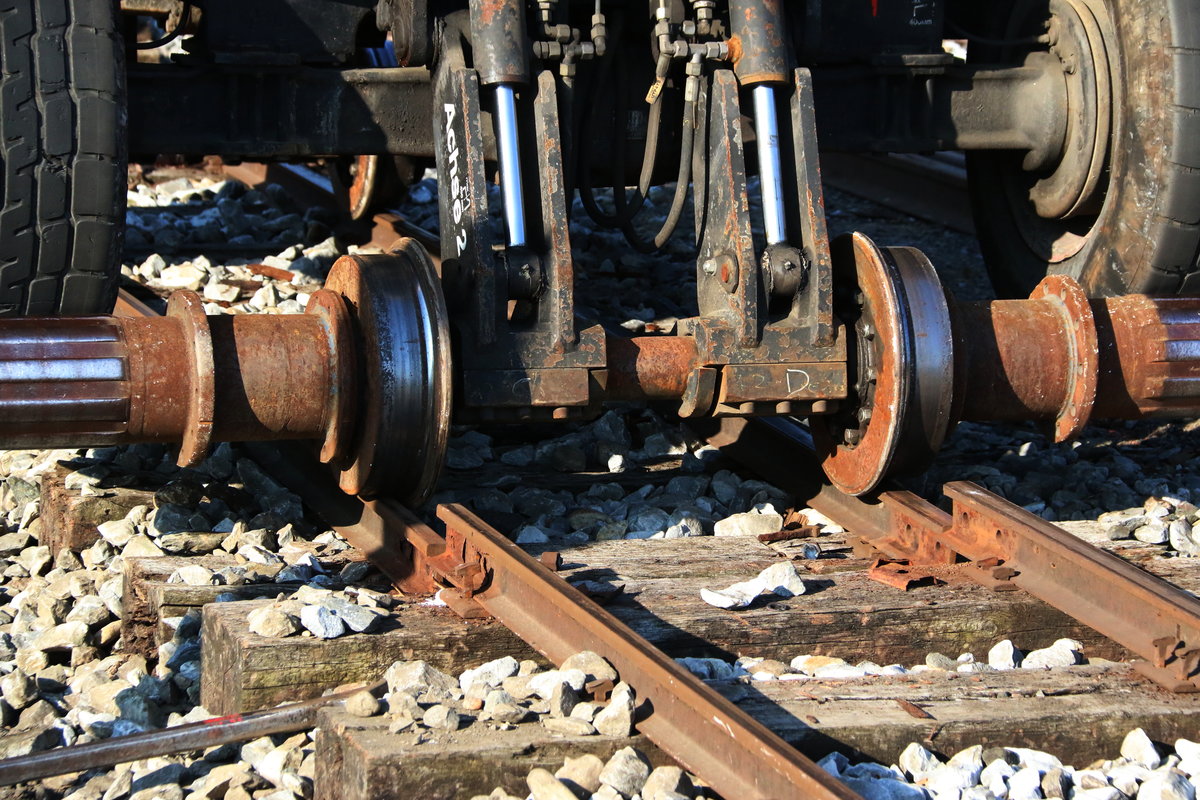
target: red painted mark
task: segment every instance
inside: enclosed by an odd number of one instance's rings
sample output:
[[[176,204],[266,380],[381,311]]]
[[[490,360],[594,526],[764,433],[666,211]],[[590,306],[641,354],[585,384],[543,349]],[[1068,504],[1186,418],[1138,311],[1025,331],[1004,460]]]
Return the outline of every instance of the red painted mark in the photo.
[[[204,725],[215,726],[237,723],[243,721],[244,719],[243,715],[238,714],[209,719],[204,721]]]
[[[878,0],[871,0],[872,14],[873,18],[878,16]]]

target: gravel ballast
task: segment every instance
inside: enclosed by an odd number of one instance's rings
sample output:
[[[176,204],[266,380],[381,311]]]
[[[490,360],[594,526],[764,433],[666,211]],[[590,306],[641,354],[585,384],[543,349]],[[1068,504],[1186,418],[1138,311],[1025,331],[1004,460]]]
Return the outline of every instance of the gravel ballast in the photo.
[[[196,469],[178,470],[166,447],[140,446],[0,454],[0,725],[0,757],[86,742],[207,718],[198,702],[201,664],[198,614],[170,619],[175,635],[149,659],[121,652],[122,563],[126,558],[168,555],[229,557],[230,567],[183,566],[168,579],[189,586],[281,585],[275,601],[252,614],[251,630],[265,637],[335,638],[377,631],[397,600],[365,586],[370,565],[346,560],[346,541],[305,514],[304,499],[283,488],[237,446],[221,445]],[[769,483],[741,474],[680,423],[659,410],[617,406],[591,422],[524,430],[456,427],[450,443],[447,480],[432,502],[462,501],[484,516],[501,514],[519,544],[565,550],[588,542],[770,534],[795,521],[792,498]],[[1200,444],[1195,425],[1140,422],[1091,426],[1076,443],[1053,444],[1032,426],[960,424],[929,474],[910,484],[932,498],[945,479],[971,479],[1052,522],[1095,522],[1112,543],[1173,559],[1200,556]],[[202,293],[207,313],[299,313],[338,254],[355,250],[332,237],[332,221],[324,212],[296,209],[279,187],[255,190],[212,176],[140,184],[130,193],[128,277],[162,293],[182,287]],[[362,717],[385,716],[401,743],[429,741],[446,732],[534,725],[560,736],[628,736],[637,692],[603,671],[599,658],[583,654],[556,671],[513,660],[483,664],[455,677],[415,661],[392,666],[385,696],[355,695],[346,710]],[[821,765],[871,800],[1195,800],[1200,747],[1190,740],[1157,744],[1133,730],[1118,755],[1075,769],[1037,751],[970,748],[943,758],[913,745],[895,766],[852,764],[834,755]],[[83,799],[282,800],[311,797],[315,758],[311,732],[213,748],[198,756],[158,758],[46,783],[47,796]],[[694,309],[694,264],[686,241],[671,242],[663,259],[631,254],[611,232],[594,228],[578,208],[574,216],[580,314],[610,319],[631,333],[669,332]],[[1089,661],[1076,641],[1028,652],[1000,638],[987,654],[930,654],[925,664],[883,665],[801,653],[785,664],[745,655],[735,661],[680,659],[693,672],[709,680],[846,680],[933,670],[1065,669]],[[623,750],[608,760],[572,759],[555,772],[530,773],[527,796],[659,800],[706,796],[693,775],[649,769],[643,754]],[[68,488],[85,496],[128,485],[153,490],[154,502],[99,524],[96,545],[55,558],[41,542],[39,482],[59,462],[69,466]],[[919,240],[959,297],[983,297],[974,242],[831,191],[831,228],[846,230],[875,225],[884,245]],[[735,575],[708,590],[722,609],[805,593],[805,583],[792,565],[788,575]],[[428,177],[411,191],[406,211],[417,223],[436,225],[436,185]],[[617,684],[606,703],[591,700],[585,687],[597,677]],[[829,534],[842,529],[809,510],[794,511]],[[252,258],[232,253],[235,247],[260,248]],[[583,471],[588,482],[555,483]],[[821,558],[819,539],[809,542],[811,558]],[[208,242],[229,245],[199,256]]]

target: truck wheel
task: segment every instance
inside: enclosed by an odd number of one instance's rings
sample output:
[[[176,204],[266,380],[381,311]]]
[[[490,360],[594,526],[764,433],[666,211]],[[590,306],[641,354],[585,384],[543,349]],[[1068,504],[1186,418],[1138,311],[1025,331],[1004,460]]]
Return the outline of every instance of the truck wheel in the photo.
[[[1079,174],[1077,183],[1087,189],[1069,207],[1037,202],[1038,183],[1057,177],[1024,172],[1019,155],[991,152],[967,154],[970,188],[980,242],[994,285],[1001,296],[1026,296],[1045,274],[1066,274],[1079,280],[1092,297],[1135,292],[1168,295],[1200,293],[1200,0],[1039,0],[1013,3],[1003,0],[1005,12],[989,26],[991,35],[1008,38],[1046,33],[1049,20],[1052,48],[1065,62],[1090,56],[1093,69],[1067,73],[1067,79],[1096,81],[1094,107],[1071,108],[1070,126],[1093,125],[1101,145],[1091,160],[1091,185]],[[980,48],[984,59],[1005,55],[994,48]]]
[[[110,311],[116,298],[126,189],[124,78],[122,42],[117,34],[115,0],[0,0],[0,196],[0,315],[84,314]]]

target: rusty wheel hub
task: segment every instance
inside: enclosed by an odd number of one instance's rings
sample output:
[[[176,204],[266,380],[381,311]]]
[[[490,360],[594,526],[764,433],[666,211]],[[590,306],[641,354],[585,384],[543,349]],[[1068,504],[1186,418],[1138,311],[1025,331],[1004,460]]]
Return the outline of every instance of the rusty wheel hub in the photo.
[[[849,285],[852,268],[857,308],[844,311],[847,320],[857,318],[853,345],[858,353],[855,383],[857,399],[847,414],[823,420],[814,426],[813,433],[828,479],[843,492],[860,496],[877,488],[887,475],[899,471],[920,471],[937,452],[950,426],[954,382],[953,337],[946,297],[926,256],[911,248],[879,248],[862,233],[835,242],[835,268],[841,268],[840,279]]]

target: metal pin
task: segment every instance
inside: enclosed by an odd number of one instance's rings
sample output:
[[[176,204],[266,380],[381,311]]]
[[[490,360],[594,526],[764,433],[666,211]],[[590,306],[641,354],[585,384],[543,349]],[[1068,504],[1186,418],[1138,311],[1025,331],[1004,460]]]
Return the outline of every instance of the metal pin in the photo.
[[[500,85],[496,87],[496,124],[500,163],[500,176],[504,211],[509,247],[518,247],[526,245],[526,230],[523,203],[523,193],[516,118],[514,92],[512,86]]]
[[[786,226],[783,199],[782,172],[777,118],[773,88],[767,85],[755,85],[753,92],[757,148],[761,186],[765,233],[768,244],[780,244],[786,242]]]

